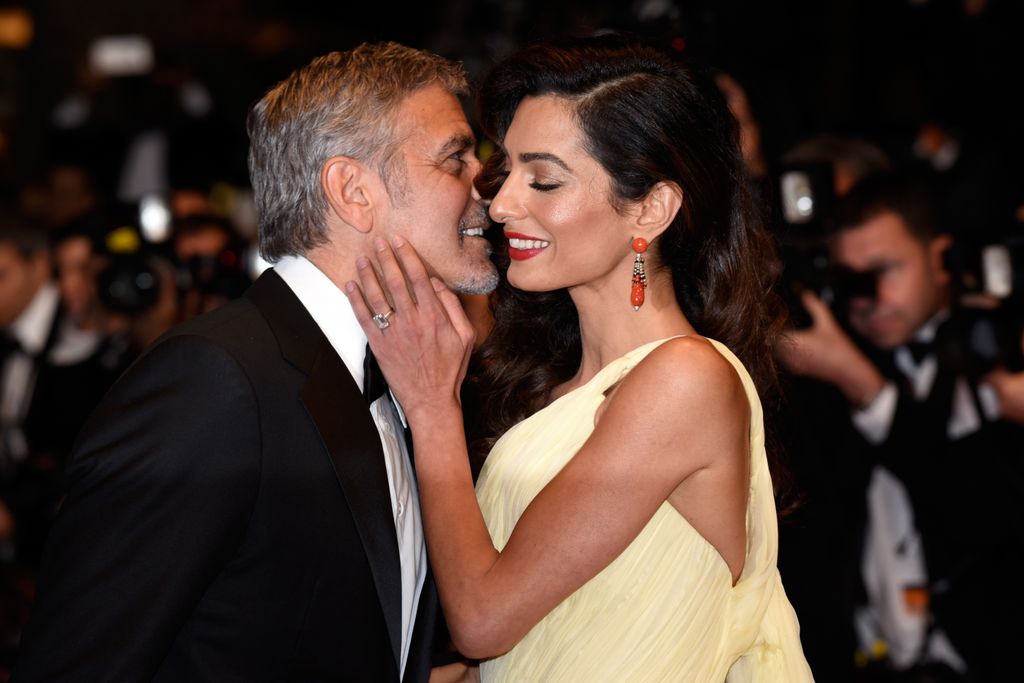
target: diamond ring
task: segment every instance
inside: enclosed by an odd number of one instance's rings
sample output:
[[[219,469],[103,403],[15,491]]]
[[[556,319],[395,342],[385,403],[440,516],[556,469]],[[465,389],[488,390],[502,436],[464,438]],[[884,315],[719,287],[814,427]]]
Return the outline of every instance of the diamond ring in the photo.
[[[383,314],[379,313],[374,314],[372,318],[380,330],[384,330],[388,328],[390,324],[389,320],[390,316],[394,313],[394,309],[389,309],[388,312]]]

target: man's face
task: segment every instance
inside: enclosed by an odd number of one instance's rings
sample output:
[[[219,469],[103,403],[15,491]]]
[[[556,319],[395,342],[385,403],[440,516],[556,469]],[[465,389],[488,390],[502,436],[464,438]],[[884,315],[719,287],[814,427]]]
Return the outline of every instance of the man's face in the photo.
[[[95,267],[90,240],[84,236],[73,236],[60,242],[54,249],[54,257],[57,274],[57,281],[61,297],[66,311],[75,320],[82,320],[90,313],[96,301],[96,293]]]
[[[28,305],[48,276],[48,261],[44,252],[26,258],[10,243],[0,243],[0,328],[6,328],[18,318]]]
[[[481,167],[475,155],[473,134],[457,98],[439,86],[434,85],[419,90],[405,99],[396,113],[396,132],[400,141],[389,186],[390,202],[386,202],[379,217],[381,227],[387,235],[400,234],[409,240],[426,263],[428,268],[455,290],[467,293],[487,293],[497,285],[496,269],[489,259],[490,245],[482,235],[489,221],[472,182]]]
[[[879,349],[892,349],[910,341],[917,330],[948,303],[949,276],[942,265],[942,253],[949,245],[946,237],[935,238],[926,244],[912,234],[901,217],[893,212],[885,212],[874,217],[859,226],[842,231],[832,243],[832,255],[836,263],[858,272],[874,272],[877,276],[877,294],[875,299],[858,297],[851,300],[849,316],[851,326]]]

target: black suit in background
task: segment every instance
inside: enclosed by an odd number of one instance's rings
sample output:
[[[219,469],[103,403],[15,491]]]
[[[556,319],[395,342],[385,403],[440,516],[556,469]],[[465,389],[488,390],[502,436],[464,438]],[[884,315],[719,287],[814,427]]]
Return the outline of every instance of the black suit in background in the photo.
[[[864,347],[877,367],[897,388],[897,405],[888,438],[879,446],[870,445],[851,423],[849,405],[834,387],[810,379],[789,378],[784,407],[778,423],[783,449],[801,494],[801,506],[780,522],[779,569],[801,626],[801,640],[817,681],[876,680],[877,672],[854,670],[852,654],[856,643],[852,623],[855,606],[866,599],[860,574],[867,511],[865,499],[873,467],[880,463],[901,480],[911,498],[916,525],[922,537],[932,589],[931,604],[936,626],[942,628],[979,682],[1014,680],[1019,677],[1015,657],[1019,615],[1024,608],[1021,589],[1015,577],[1024,541],[1019,502],[1024,496],[1024,460],[1021,456],[1024,433],[1018,425],[986,421],[981,405],[975,405],[982,424],[976,432],[953,440],[948,435],[957,378],[964,378],[974,391],[982,372],[967,343],[973,318],[956,313],[941,326],[930,354],[937,359],[937,374],[926,399],[917,401],[907,379],[893,361],[893,354]]]
[[[897,386],[899,397],[889,436],[871,455],[903,482],[913,507],[915,523],[921,535],[931,587],[931,609],[936,626],[942,628],[968,665],[974,680],[981,682],[1011,680],[1019,676],[1016,652],[1024,593],[1015,577],[1024,547],[1024,526],[1019,506],[1024,493],[1021,452],[1024,430],[1009,423],[987,421],[976,397],[979,376],[969,343],[972,316],[958,312],[940,326],[931,352],[939,369],[926,399],[915,400],[905,378],[889,357],[879,355],[874,361]],[[956,381],[967,382],[981,423],[978,429],[957,439],[948,437],[947,430],[953,411]]]
[[[401,635],[399,558],[383,455],[376,429],[359,388],[316,324],[281,278],[271,271],[263,275],[242,299],[165,334],[118,382],[84,429],[68,468],[68,495],[47,544],[38,596],[12,680],[24,683],[35,681],[398,681]],[[429,575],[422,593],[404,681],[426,681],[438,601]]]

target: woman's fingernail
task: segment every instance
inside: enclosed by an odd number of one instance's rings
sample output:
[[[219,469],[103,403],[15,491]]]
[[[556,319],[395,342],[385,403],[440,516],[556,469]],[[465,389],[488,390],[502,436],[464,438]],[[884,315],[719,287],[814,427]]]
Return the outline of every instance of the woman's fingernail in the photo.
[[[399,248],[405,244],[405,240],[399,235],[395,235],[392,239],[392,243],[394,247]]]
[[[369,267],[369,262],[368,258],[364,256],[359,256],[356,261],[357,268],[362,269]]]
[[[347,293],[352,293],[356,290],[355,289],[356,286],[354,281],[349,281],[345,284],[344,288]]]
[[[374,245],[375,249],[379,252],[383,252],[387,247],[386,241],[378,237],[374,239]]]

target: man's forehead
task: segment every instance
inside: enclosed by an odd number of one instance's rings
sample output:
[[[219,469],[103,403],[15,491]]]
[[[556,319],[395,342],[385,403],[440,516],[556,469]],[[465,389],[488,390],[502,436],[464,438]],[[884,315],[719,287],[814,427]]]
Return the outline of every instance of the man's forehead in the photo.
[[[461,104],[455,95],[437,85],[432,85],[414,92],[405,99],[399,107],[396,118],[398,136],[407,140],[414,139],[420,144],[440,153],[453,145],[455,150],[473,142],[473,134],[465,115]]]
[[[865,221],[861,224],[841,231],[833,241],[833,250],[840,256],[859,259],[880,258],[890,255],[894,256],[922,246],[912,233],[901,216],[893,212],[883,212]]]

